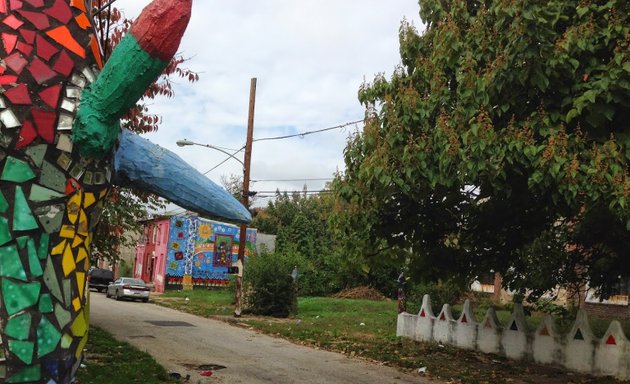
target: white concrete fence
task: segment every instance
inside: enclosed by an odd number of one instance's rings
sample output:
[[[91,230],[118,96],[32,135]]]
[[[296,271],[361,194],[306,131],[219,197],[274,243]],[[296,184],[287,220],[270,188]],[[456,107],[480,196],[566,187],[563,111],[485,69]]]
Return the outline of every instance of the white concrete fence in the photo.
[[[528,330],[522,305],[515,305],[514,310],[505,327],[501,326],[494,309],[490,308],[481,322],[477,322],[471,308],[470,302],[466,300],[462,313],[458,319],[453,318],[449,304],[444,304],[438,316],[433,315],[429,296],[425,295],[418,315],[404,313],[398,314],[397,327],[397,336],[407,337],[418,341],[433,342],[505,356],[512,359],[523,359],[545,364],[554,364],[563,366],[570,370],[600,376],[611,376],[621,379],[630,379],[630,343],[626,337],[619,322],[613,320],[602,339],[597,338],[591,330],[587,315],[584,311],[579,311],[575,322],[571,330],[566,336],[562,336],[557,332],[554,319],[547,314],[534,333]]]

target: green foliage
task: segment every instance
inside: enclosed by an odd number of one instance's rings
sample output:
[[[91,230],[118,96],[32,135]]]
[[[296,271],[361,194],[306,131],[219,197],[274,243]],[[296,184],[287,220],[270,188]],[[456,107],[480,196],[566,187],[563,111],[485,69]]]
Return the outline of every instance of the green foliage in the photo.
[[[438,314],[444,304],[454,305],[458,303],[464,292],[461,286],[453,281],[449,280],[444,281],[414,284],[409,287],[407,295],[407,301],[411,303],[422,303],[423,296],[427,294],[431,297],[431,304],[434,314]]]
[[[120,276],[133,276],[133,264],[128,263],[124,260],[120,260],[119,267],[119,272]]]
[[[276,317],[287,317],[290,313],[292,303],[294,298],[293,281],[291,274],[294,267],[290,258],[278,253],[264,253],[249,259],[246,272],[244,276],[245,291],[248,292],[246,298],[248,307],[251,312],[258,315],[270,315]]]
[[[298,267],[299,277],[299,296],[320,296],[337,292],[345,288],[366,285],[374,287],[387,296],[394,297],[399,267],[393,260],[384,253],[369,264],[351,257],[344,250],[343,243],[354,243],[354,239],[330,228],[330,221],[335,202],[331,195],[309,196],[297,193],[291,195],[278,193],[274,202],[270,202],[267,208],[258,214],[251,225],[264,233],[276,234],[276,252],[283,254],[294,265]]]
[[[409,261],[408,270],[415,279],[436,280],[449,277],[466,282],[492,270],[502,273],[507,287],[536,296],[558,285],[588,282],[606,296],[620,275],[630,275],[627,251],[630,245],[629,174],[630,142],[630,2],[623,0],[598,1],[556,0],[541,2],[520,1],[420,0],[420,14],[427,27],[421,35],[405,21],[400,28],[400,48],[402,64],[388,81],[381,74],[360,89],[359,98],[366,108],[365,131],[350,138],[344,153],[346,170],[333,184],[338,201],[332,221],[347,241],[345,251],[350,259],[369,262],[385,253],[401,264]]]

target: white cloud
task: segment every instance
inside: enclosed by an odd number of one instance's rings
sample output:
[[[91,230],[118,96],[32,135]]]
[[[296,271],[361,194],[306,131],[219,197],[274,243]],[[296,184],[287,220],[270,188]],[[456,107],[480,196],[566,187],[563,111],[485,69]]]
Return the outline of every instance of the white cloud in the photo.
[[[159,131],[145,136],[151,140],[174,151],[200,171],[205,172],[226,158],[223,153],[202,147],[176,147],[175,141],[182,138],[229,148],[239,148],[245,143],[250,79],[258,78],[254,137],[258,138],[299,133],[338,125],[350,121],[362,119],[364,111],[357,99],[357,92],[364,79],[370,80],[379,72],[390,74],[399,61],[398,28],[403,17],[420,26],[417,0],[294,0],[236,1],[198,0],[193,3],[193,16],[180,48],[182,55],[192,58],[185,65],[200,73],[201,80],[193,85],[177,79],[175,99],[155,100],[153,110],[163,116],[163,123]],[[354,127],[304,137],[255,143],[252,156],[252,179],[289,179],[330,177],[338,169],[343,169],[343,150],[347,135]],[[305,181],[290,182],[261,182],[251,185],[254,190],[301,189]],[[238,162],[229,159],[225,164],[207,175],[217,183],[222,174],[241,174],[242,168]],[[116,4],[130,17],[135,17],[149,0],[119,0]],[[322,189],[326,181],[306,182],[310,190]]]

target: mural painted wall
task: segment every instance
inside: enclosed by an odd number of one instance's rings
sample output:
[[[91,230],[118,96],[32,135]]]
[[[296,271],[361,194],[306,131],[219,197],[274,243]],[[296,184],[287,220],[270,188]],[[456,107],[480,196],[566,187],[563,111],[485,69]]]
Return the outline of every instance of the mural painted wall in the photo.
[[[229,284],[228,267],[232,266],[237,260],[240,241],[240,230],[238,226],[195,217],[174,216],[170,220],[170,227],[166,265],[166,289],[180,288],[184,274],[191,273],[194,286],[220,286]],[[257,229],[248,228],[246,234],[246,242],[245,255],[246,259],[255,252]]]

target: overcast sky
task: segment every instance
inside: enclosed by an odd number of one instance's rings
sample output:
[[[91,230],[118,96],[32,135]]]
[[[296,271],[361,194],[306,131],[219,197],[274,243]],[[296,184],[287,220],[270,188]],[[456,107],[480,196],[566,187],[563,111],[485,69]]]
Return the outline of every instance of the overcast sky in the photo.
[[[191,58],[185,65],[200,74],[200,81],[193,84],[177,79],[174,98],[155,101],[150,108],[164,117],[159,132],[144,135],[150,140],[173,151],[204,174],[227,157],[221,152],[197,146],[177,147],[175,141],[182,139],[236,149],[244,145],[246,138],[250,78],[257,77],[257,88],[254,139],[301,133],[335,126],[362,119],[365,111],[357,100],[358,89],[364,80],[371,81],[376,73],[383,72],[389,77],[400,60],[397,32],[404,17],[420,29],[418,0],[296,0],[232,1],[198,0],[193,2],[193,15],[180,49],[183,56]],[[361,126],[354,126],[299,138],[254,143],[252,153],[251,180],[275,180],[331,178],[335,170],[343,170],[343,151],[348,134]],[[326,180],[311,181],[285,181],[253,182],[250,189],[256,191],[301,190],[305,183],[311,191],[322,190]],[[242,165],[231,159],[206,175],[219,184],[221,175],[242,174]],[[136,17],[149,0],[120,0],[115,3],[129,17]],[[257,206],[266,205],[267,200],[258,199]],[[243,152],[235,155],[242,159]]]

